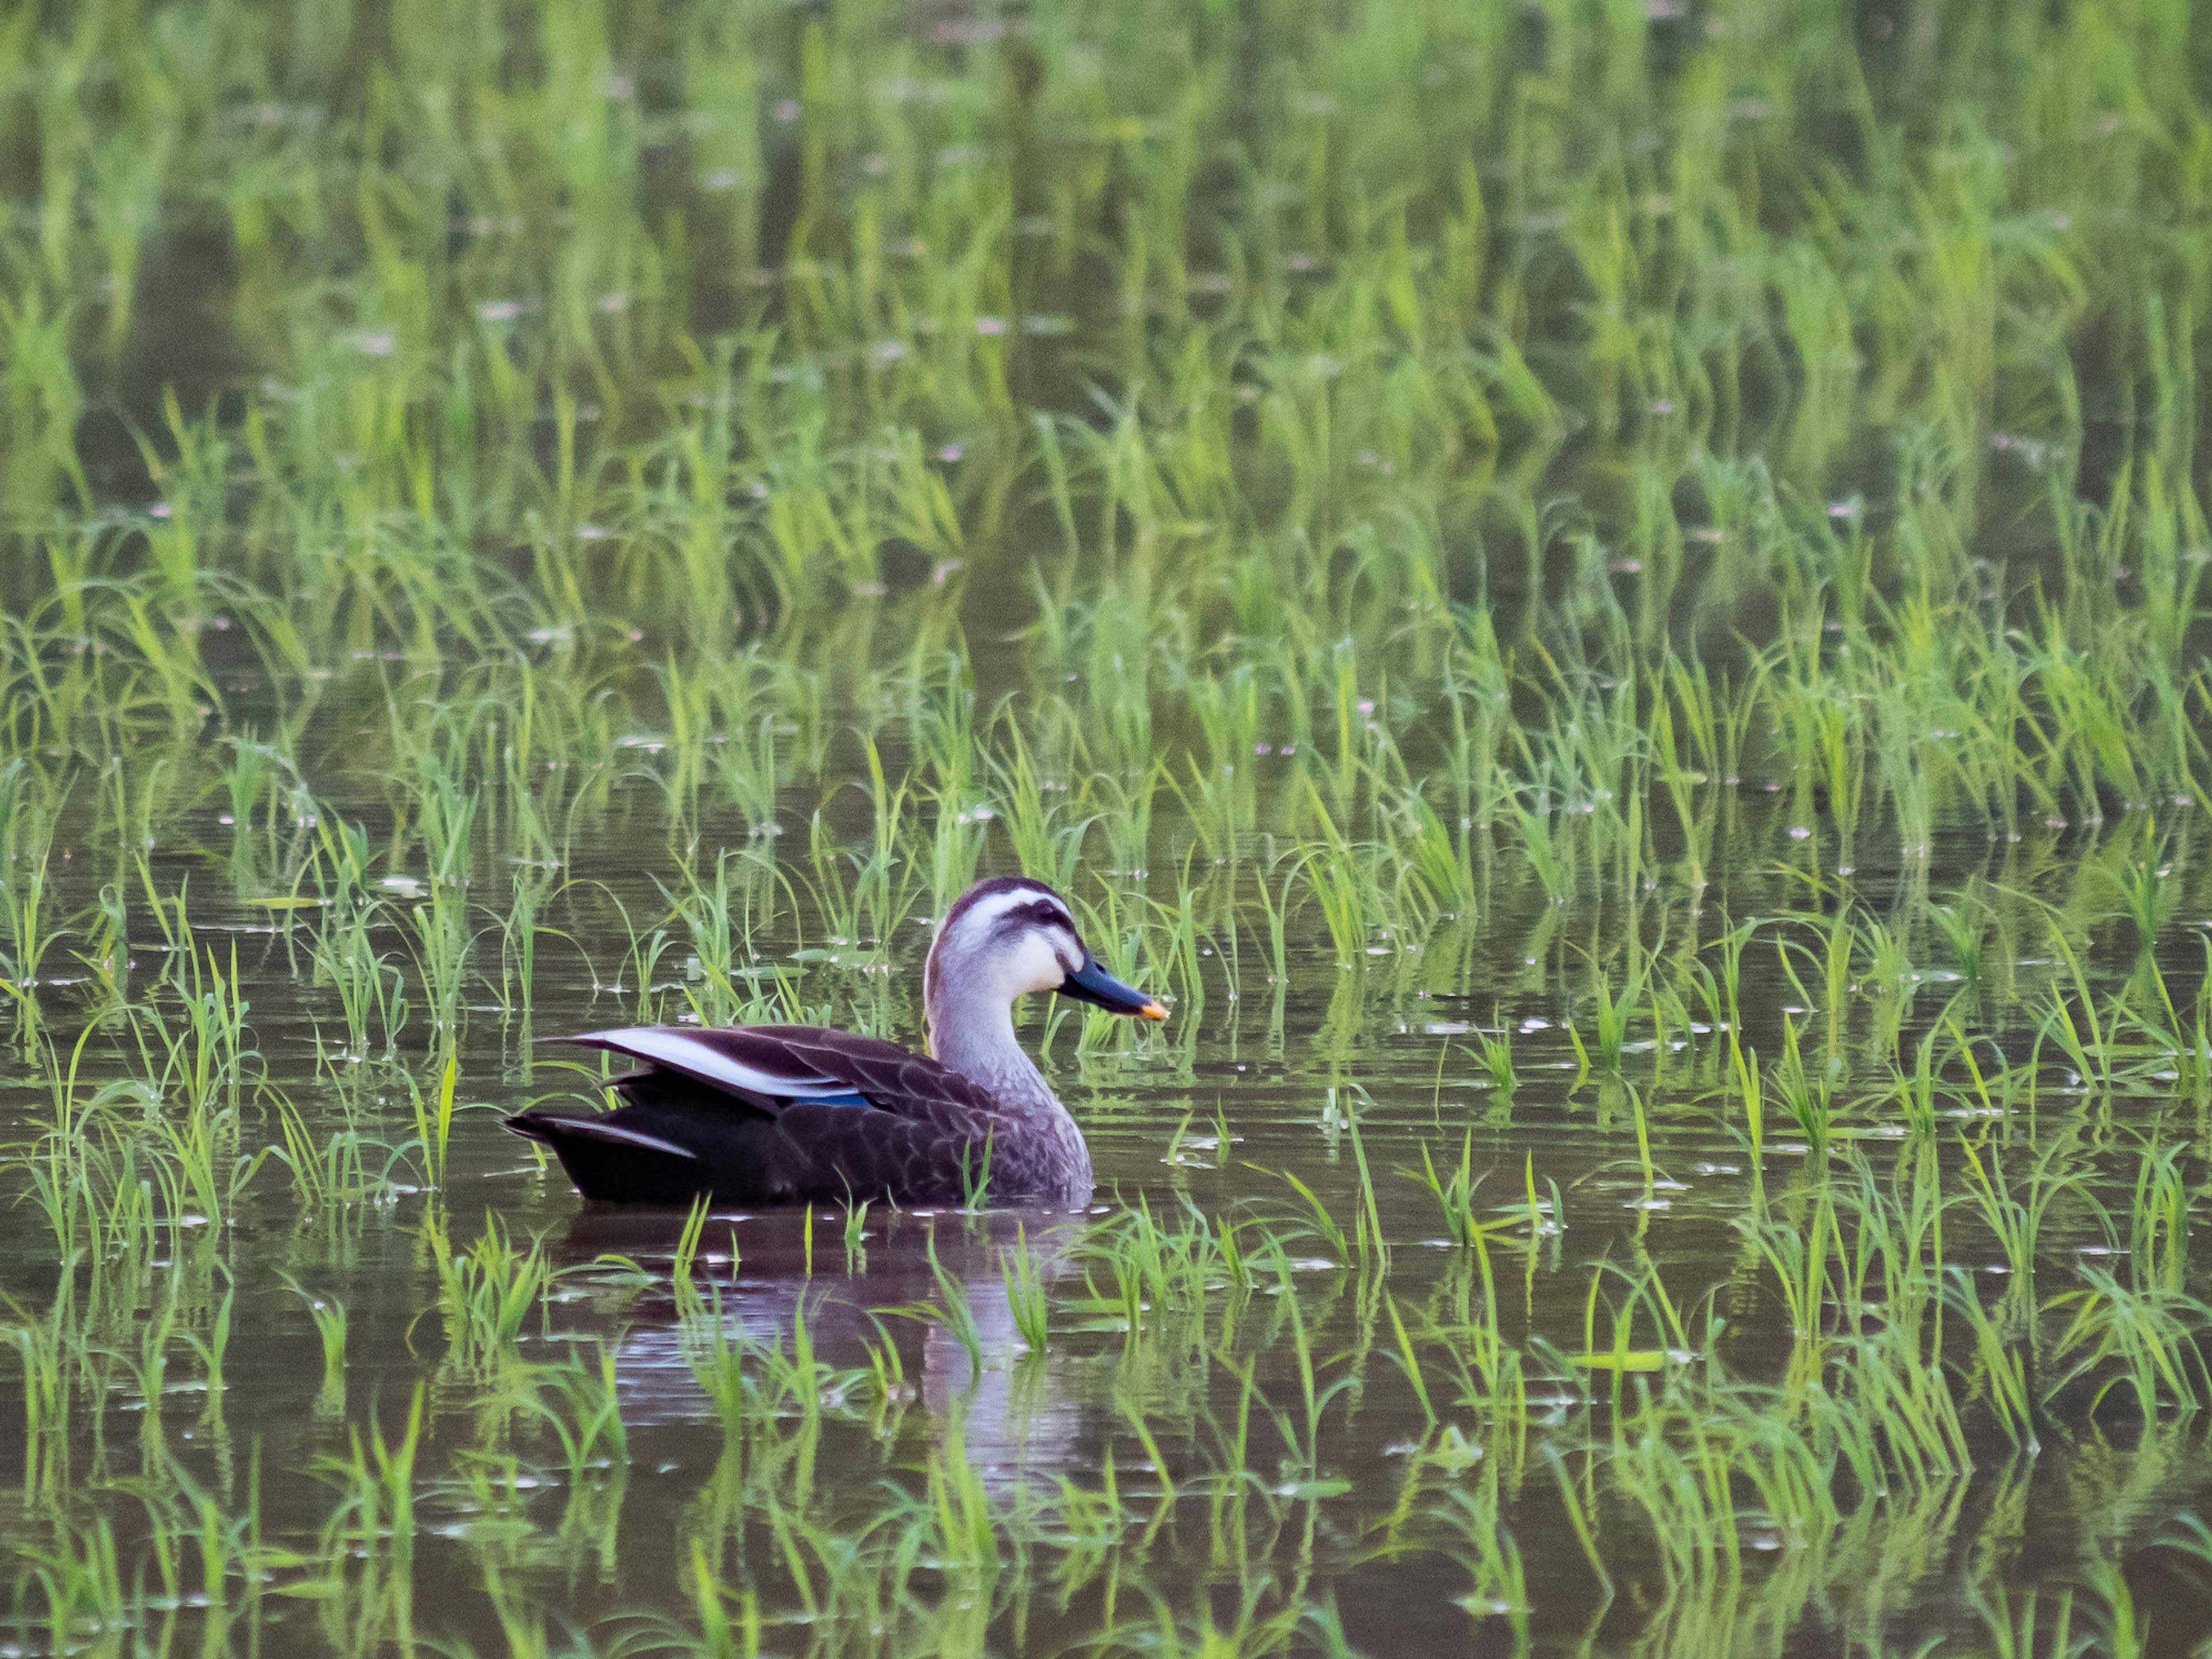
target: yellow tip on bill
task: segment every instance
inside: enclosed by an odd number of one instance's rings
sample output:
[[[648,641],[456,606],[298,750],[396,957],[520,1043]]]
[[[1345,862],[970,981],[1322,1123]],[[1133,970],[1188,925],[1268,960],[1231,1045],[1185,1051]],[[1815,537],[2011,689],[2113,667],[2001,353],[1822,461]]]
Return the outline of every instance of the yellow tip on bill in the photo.
[[[1149,1020],[1164,1021],[1169,1018],[1169,1011],[1156,1000],[1149,1000],[1138,1011],[1139,1017]]]

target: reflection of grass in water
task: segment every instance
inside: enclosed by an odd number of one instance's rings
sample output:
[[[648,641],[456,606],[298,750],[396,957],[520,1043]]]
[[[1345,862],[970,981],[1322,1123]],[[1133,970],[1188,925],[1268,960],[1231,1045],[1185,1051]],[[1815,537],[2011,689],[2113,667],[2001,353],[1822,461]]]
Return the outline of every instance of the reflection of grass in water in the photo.
[[[1913,1571],[2014,1648],[2141,1639],[2104,1501],[2069,1590],[2008,1585],[2009,1446],[2086,1466],[2093,1423],[2129,1425],[2120,1484],[2194,1464],[2170,1431],[2209,1389],[2184,1158],[2212,1080],[2198,813],[2208,793],[2192,219],[2201,135],[2179,0],[1869,36],[1849,7],[1687,18],[1553,7],[1537,34],[1496,7],[1226,15],[1148,4],[927,21],[843,3],[806,20],[546,3],[387,30],[195,1],[155,20],[99,3],[0,39],[0,981],[17,1073],[36,1090],[2,1172],[46,1278],[10,1289],[27,1454],[9,1571],[45,1646],[139,1639],[249,1650],[286,1585],[343,1653],[447,1627],[411,1597],[416,1554],[476,1550],[493,1625],[516,1651],[548,1645],[550,1571],[641,1569],[671,1642],[706,1653],[866,1639],[888,1653],[1019,1641],[1238,1653],[1342,1644],[1365,1617],[1362,1549],[1457,1559],[1468,1609],[1516,1648],[1572,1638],[1569,1570],[1620,1592],[1589,1639],[1721,1652]],[[1019,865],[1069,890],[1102,956],[1173,1000],[1176,1020],[1141,1043],[1101,1015],[1048,1050],[1071,1093],[1181,1092],[1168,1117],[1216,1121],[1214,1168],[1183,1158],[1095,1225],[1058,1279],[1022,1244],[972,1286],[941,1260],[931,1314],[988,1374],[976,1295],[1007,1294],[1030,1394],[1114,1367],[1098,1472],[1000,1489],[981,1479],[979,1424],[929,1418],[890,1339],[841,1370],[802,1318],[778,1342],[740,1342],[680,1272],[687,1346],[726,1447],[673,1548],[639,1551],[611,1358],[551,1364],[534,1345],[636,1293],[493,1230],[455,1252],[450,1194],[478,1175],[469,1116],[580,974],[616,1020],[816,1018],[907,1032],[921,928],[978,871]],[[312,1551],[267,1539],[236,1454],[270,1273],[318,1284],[330,1525]],[[1211,1067],[1311,1050],[1312,1158],[1253,1189]],[[1607,1231],[1607,1174],[1548,1189],[1503,1129],[1548,1127],[1569,1049],[1599,1075],[1577,1128],[1632,1177],[1635,1222]],[[1737,1255],[1688,1270],[1663,1249],[1673,1176],[1717,1146],[1744,1201]],[[1449,1045],[1419,1091],[1448,1254],[1414,1249],[1390,1043],[1428,1026]],[[484,1530],[416,1537],[415,1497],[459,1469]],[[443,1367],[376,1336],[435,1306],[448,1327]],[[397,1441],[363,1416],[435,1374]],[[1519,1152],[1526,1200],[1478,1181]],[[161,1400],[205,1386],[203,1435]]]

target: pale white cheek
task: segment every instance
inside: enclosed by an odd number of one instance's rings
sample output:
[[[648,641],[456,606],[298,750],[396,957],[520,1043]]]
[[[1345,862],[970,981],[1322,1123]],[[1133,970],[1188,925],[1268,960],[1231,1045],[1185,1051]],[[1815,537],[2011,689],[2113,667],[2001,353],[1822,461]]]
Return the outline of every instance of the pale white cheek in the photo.
[[[997,978],[1001,994],[1010,999],[1026,994],[1055,988],[1061,983],[1066,973],[1057,953],[1047,939],[1034,933],[1025,936],[1002,957]]]

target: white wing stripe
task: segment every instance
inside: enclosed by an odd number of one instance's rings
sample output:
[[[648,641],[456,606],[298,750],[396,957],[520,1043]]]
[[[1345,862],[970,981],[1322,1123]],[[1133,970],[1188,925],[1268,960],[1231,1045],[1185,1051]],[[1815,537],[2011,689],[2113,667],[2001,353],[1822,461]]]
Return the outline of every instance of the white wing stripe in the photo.
[[[817,1073],[799,1079],[743,1065],[688,1034],[653,1028],[633,1028],[586,1034],[574,1040],[596,1044],[659,1065],[715,1085],[778,1098],[800,1100],[853,1092],[852,1085]]]

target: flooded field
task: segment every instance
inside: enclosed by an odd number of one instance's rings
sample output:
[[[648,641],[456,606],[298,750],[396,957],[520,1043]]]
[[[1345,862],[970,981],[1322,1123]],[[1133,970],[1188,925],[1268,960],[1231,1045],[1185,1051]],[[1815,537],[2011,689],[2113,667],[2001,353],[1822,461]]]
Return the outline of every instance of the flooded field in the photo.
[[[1182,4],[83,2],[0,21],[0,1656],[1845,1655],[2187,1655],[2212,1642],[2212,1260],[2196,1231],[2212,1148],[2212,792],[2197,380],[2212,300],[2212,31],[2185,1]],[[1170,1005],[1156,1028],[1032,997],[1018,1029],[1089,1138],[1098,1186],[1086,1208],[687,1212],[588,1206],[503,1115],[605,1095],[605,1057],[550,1039],[635,1023],[813,1022],[921,1043],[921,969],[935,921],[976,877],[1021,871],[1060,890],[1106,966]]]

